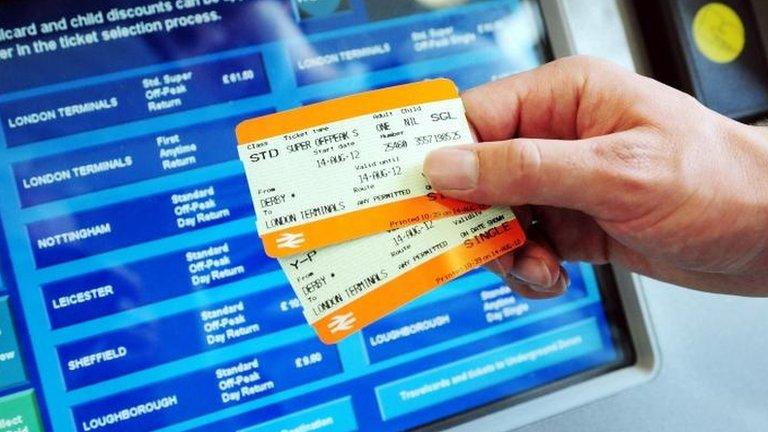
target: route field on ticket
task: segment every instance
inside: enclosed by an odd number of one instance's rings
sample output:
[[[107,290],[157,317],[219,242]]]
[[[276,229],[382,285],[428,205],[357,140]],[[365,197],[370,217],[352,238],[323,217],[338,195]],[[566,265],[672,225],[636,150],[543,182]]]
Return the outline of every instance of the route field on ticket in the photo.
[[[525,236],[512,211],[506,208],[491,208],[432,221],[426,221],[349,242],[278,259],[303,307],[304,315],[324,343],[335,343],[430,290],[522,245],[525,240]]]
[[[474,142],[456,86],[448,79],[436,79],[362,93],[244,121],[237,126],[238,152],[244,166],[257,218],[257,228],[268,256],[283,257],[398,228],[469,212],[487,207],[451,199],[433,192],[422,173],[422,163],[427,153],[441,146]]]

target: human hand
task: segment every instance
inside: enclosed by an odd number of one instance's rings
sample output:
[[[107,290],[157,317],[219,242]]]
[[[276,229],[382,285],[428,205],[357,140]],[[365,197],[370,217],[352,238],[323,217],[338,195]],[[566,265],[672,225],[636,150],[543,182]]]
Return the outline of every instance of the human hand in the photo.
[[[686,94],[603,61],[579,56],[555,61],[537,69],[478,87],[462,95],[469,119],[480,143],[444,148],[429,153],[423,168],[433,187],[444,195],[468,201],[516,207],[518,216],[528,228],[529,241],[524,247],[488,265],[524,296],[542,298],[560,295],[568,285],[567,273],[560,265],[561,260],[618,264],[650,277],[701,290],[752,296],[768,296],[768,135],[764,130],[732,121],[710,110]]]

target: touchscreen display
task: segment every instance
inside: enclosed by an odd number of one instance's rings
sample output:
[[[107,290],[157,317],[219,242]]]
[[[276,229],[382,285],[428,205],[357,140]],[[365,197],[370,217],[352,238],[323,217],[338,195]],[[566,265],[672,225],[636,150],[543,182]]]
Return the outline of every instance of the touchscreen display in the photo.
[[[488,404],[510,404],[629,363],[632,355],[608,278],[586,264],[567,264],[573,284],[564,297],[536,302],[518,296],[490,273],[479,269],[447,284],[336,345],[321,344],[303,318],[299,304],[275,260],[265,257],[255,230],[253,209],[235,143],[234,126],[243,119],[363,90],[434,77],[449,77],[463,89],[534,67],[551,59],[540,11],[536,2],[508,0],[139,0],[34,2],[29,0],[0,2],[0,210],[2,250],[0,296],[0,431],[137,431],[141,430],[272,431],[400,430],[445,424]]]

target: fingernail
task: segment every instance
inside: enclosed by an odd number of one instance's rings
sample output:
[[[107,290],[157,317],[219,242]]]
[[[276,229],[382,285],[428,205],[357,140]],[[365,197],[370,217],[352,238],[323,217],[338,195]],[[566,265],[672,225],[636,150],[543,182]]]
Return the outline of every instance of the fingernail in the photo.
[[[540,287],[532,286],[532,289],[541,292],[551,293],[555,293],[559,294],[564,293],[570,284],[570,279],[566,271],[561,271],[556,281],[549,287]]]
[[[478,167],[479,163],[475,152],[467,149],[453,148],[445,148],[432,151],[427,156],[424,163],[424,172],[432,186],[438,190],[467,190],[475,188],[477,184],[479,173]]]
[[[552,287],[558,275],[552,275],[552,274],[543,260],[536,258],[523,256],[516,259],[513,265],[512,273],[519,279],[532,286],[536,291],[547,292],[551,292],[554,287]]]

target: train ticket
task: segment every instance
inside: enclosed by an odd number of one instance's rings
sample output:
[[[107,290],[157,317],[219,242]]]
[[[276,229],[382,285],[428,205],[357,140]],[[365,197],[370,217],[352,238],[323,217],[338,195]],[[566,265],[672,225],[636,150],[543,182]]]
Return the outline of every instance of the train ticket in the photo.
[[[525,236],[512,211],[507,208],[492,208],[436,220],[429,220],[348,242],[278,259],[303,307],[305,316],[324,343],[334,343],[434,288],[524,244]]]
[[[256,225],[267,254],[273,257],[283,257],[392,229],[469,212],[488,207],[450,199],[432,191],[422,172],[422,163],[428,152],[441,146],[472,142],[473,138],[457,88],[449,79],[435,79],[352,95],[244,121],[237,126],[238,154],[244,165],[257,218]]]

